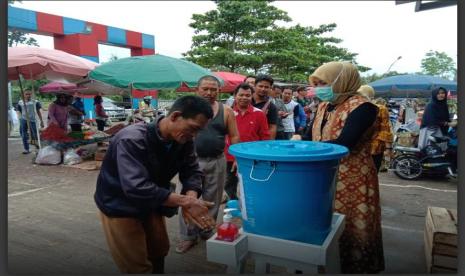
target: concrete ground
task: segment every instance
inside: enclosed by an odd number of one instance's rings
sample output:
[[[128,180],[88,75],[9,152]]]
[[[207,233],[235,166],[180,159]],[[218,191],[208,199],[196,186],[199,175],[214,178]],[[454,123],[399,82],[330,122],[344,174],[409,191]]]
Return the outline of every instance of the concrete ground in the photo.
[[[118,273],[109,253],[97,214],[97,209],[93,201],[93,195],[98,171],[88,171],[60,166],[40,166],[32,163],[32,155],[23,155],[21,140],[17,136],[8,140],[8,271],[12,274],[105,274]],[[411,182],[401,180],[391,173],[380,173],[380,182],[384,247],[386,267],[385,273],[426,273],[423,244],[423,232],[427,205],[457,209],[457,183],[446,180],[424,180]],[[171,244],[171,249],[166,262],[166,273],[196,273],[201,274],[225,272],[225,266],[206,261],[205,242],[202,242],[187,253],[182,255],[175,253],[174,248],[177,240],[178,220],[176,216],[168,220],[168,226]]]

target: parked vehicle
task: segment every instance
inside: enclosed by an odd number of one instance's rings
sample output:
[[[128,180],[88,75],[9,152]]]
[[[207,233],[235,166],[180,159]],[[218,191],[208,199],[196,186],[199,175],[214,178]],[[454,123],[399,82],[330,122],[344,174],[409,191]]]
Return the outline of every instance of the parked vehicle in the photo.
[[[111,121],[122,121],[126,120],[127,116],[124,108],[117,106],[114,102],[114,101],[106,97],[103,97],[103,102],[102,104],[105,111]]]
[[[396,157],[391,162],[391,170],[400,178],[408,180],[415,180],[424,175],[449,176],[455,178],[457,177],[456,158],[453,147],[446,146],[450,139],[449,137],[440,137],[430,136],[428,138],[430,142],[428,146],[421,150],[415,147],[411,147],[395,146]]]

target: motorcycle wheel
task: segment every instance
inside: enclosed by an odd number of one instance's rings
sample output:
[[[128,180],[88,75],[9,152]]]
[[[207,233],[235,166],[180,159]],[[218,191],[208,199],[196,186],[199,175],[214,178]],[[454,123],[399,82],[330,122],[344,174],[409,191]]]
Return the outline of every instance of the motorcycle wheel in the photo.
[[[414,180],[418,179],[421,175],[423,171],[422,166],[420,161],[416,156],[410,155],[403,155],[396,157],[393,161],[393,165],[394,173],[399,177],[406,180]]]

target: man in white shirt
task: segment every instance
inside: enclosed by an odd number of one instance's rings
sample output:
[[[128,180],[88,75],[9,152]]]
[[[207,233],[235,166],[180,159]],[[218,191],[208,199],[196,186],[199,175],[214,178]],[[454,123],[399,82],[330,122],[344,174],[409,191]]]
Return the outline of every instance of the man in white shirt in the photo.
[[[283,114],[282,121],[284,128],[284,134],[285,140],[289,140],[295,132],[294,117],[294,110],[297,106],[298,109],[298,103],[292,100],[293,94],[293,92],[291,88],[285,88],[283,91],[282,95],[282,99],[284,103],[285,109],[285,114]]]
[[[36,112],[40,120],[40,127],[43,128],[44,124],[41,112],[41,105],[39,101],[31,99],[32,91],[25,91],[24,96],[26,103],[26,108],[22,99],[18,103],[18,111],[20,115],[20,134],[22,138],[23,144],[24,149],[23,154],[30,154],[29,145],[29,137],[28,132],[31,132],[32,142],[33,140],[35,144],[37,140],[36,115],[35,117]],[[30,127],[28,127],[27,118],[29,118]]]

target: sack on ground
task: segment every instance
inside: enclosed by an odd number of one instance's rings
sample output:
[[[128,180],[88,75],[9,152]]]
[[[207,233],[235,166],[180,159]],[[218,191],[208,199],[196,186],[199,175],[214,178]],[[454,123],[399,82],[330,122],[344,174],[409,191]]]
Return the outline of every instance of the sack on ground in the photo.
[[[72,149],[68,149],[65,153],[63,159],[63,164],[66,165],[72,165],[81,163],[82,161],[81,157]]]
[[[51,146],[45,146],[39,150],[38,154],[36,158],[35,163],[45,165],[57,165],[61,163],[61,151],[58,150]]]

